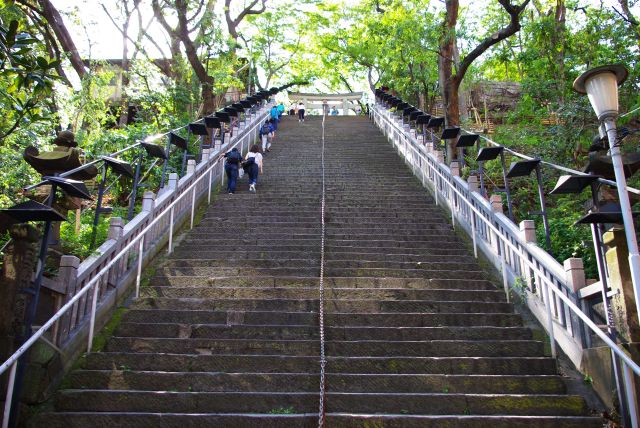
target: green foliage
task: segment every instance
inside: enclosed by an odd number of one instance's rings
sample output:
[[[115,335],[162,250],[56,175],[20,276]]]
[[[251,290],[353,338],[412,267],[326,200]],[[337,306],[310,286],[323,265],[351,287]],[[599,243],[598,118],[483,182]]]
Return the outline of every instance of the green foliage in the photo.
[[[61,63],[49,57],[40,41],[26,27],[24,18],[19,9],[10,4],[0,4],[0,107],[3,113],[3,120],[0,126],[0,144],[21,125],[32,122],[42,122],[49,118],[48,111],[45,107],[52,92],[54,83],[59,79],[55,70]]]
[[[60,233],[61,241],[65,254],[71,254],[75,255],[81,259],[84,259],[95,254],[95,248],[91,248],[91,239],[93,231],[93,225],[95,210],[85,210],[81,215],[80,221],[81,221],[79,232],[76,233],[75,225],[76,221],[75,216],[75,212],[69,212],[68,221],[61,224]],[[96,237],[97,247],[106,240],[107,235],[109,228],[109,217],[102,215],[98,224]],[[112,216],[126,217],[126,208],[115,207]]]

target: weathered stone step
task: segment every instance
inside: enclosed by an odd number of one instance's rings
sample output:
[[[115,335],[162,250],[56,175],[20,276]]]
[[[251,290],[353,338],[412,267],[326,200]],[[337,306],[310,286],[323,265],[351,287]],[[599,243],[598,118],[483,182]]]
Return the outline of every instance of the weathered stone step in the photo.
[[[425,300],[390,300],[368,299],[327,299],[325,301],[325,313],[341,312],[360,313],[433,313],[500,314],[513,312],[512,303],[500,302],[459,301]],[[301,312],[318,312],[319,302],[317,298],[302,299],[284,298],[208,298],[201,297],[193,298],[176,298],[160,297],[143,297],[135,302],[134,307],[138,309],[208,310],[229,311],[278,311]],[[152,289],[148,288],[146,292],[151,293]],[[161,292],[162,288],[154,288]]]
[[[318,339],[320,330],[314,325],[240,325],[200,324],[192,325],[173,323],[135,323],[125,322],[120,324],[115,332],[117,336],[126,337],[200,338],[221,339],[287,339],[291,340],[306,339]],[[360,327],[344,326],[338,327],[325,327],[326,340],[345,340],[349,341],[366,340],[415,341],[426,340],[527,340],[532,338],[531,332],[527,328],[513,327]]]
[[[251,268],[288,268],[292,266],[301,267],[319,267],[319,259],[313,258],[271,259],[242,259],[232,258],[218,259],[196,258],[179,258],[175,256],[165,261],[164,268],[184,268],[221,267],[228,268],[241,267],[246,269]],[[381,260],[325,260],[325,269],[347,268],[352,269],[387,269],[422,270],[479,271],[479,265],[471,259],[449,262],[436,258],[436,260],[427,262],[415,261],[408,262]]]
[[[295,413],[313,412],[317,406],[318,393],[291,392],[285,393],[238,392],[159,392],[104,390],[63,390],[56,399],[56,409],[64,411],[118,411],[195,413],[232,412],[269,413],[283,407],[291,407]],[[327,392],[326,399],[328,412],[370,413],[394,412],[399,408],[410,414],[479,415],[490,414],[524,415],[583,416],[588,412],[584,401],[581,397],[565,395],[468,394],[443,394],[419,393],[413,394],[339,393]]]
[[[253,355],[196,355],[163,353],[159,354],[153,353],[100,352],[88,354],[85,368],[90,370],[181,371],[199,371],[232,373],[241,372],[284,373],[319,372],[319,361],[317,356]],[[556,375],[556,364],[553,359],[545,357],[495,357],[487,358],[465,357],[340,357],[328,355],[327,360],[327,369],[329,373],[428,374],[525,375]]]
[[[485,279],[488,275],[482,270],[457,270],[453,271],[444,269],[403,269],[381,268],[339,268],[327,267],[324,273],[329,276],[346,277],[350,276],[417,278],[429,279],[433,278],[462,280],[471,279]],[[272,268],[246,267],[203,267],[164,267],[158,270],[159,274],[173,276],[245,276],[257,276],[261,275],[268,276],[319,276],[319,267],[276,267]]]
[[[293,251],[281,251],[276,247],[264,247],[254,250],[244,250],[220,246],[214,247],[207,246],[196,249],[185,246],[180,246],[175,249],[171,257],[173,259],[196,259],[201,258],[214,259],[223,257],[227,260],[249,260],[253,259],[270,260],[313,259],[320,261],[320,249],[318,245],[303,250]],[[408,251],[395,253],[371,252],[355,252],[359,250],[354,247],[353,252],[343,251],[337,252],[325,252],[325,258],[330,261],[335,260],[385,261],[394,262],[417,262],[426,263],[446,260],[445,256],[450,255],[456,255],[456,260],[466,263],[471,263],[475,261],[474,257],[467,254],[466,250],[450,251],[451,254],[441,250],[436,255],[432,252]]]
[[[179,258],[176,254],[164,263],[163,267],[170,268],[196,267],[251,268],[265,268],[288,267],[292,265],[303,267],[318,267],[319,263],[319,258],[305,258],[297,257],[290,259],[246,259],[233,257],[221,259],[219,258],[208,258],[204,257],[196,258]]]
[[[422,233],[429,232],[429,235],[451,235],[451,225],[444,221],[438,223],[434,222],[426,223],[421,219],[395,221],[391,219],[374,221],[362,219],[354,219],[347,217],[339,217],[328,215],[325,220],[327,232],[333,233],[348,230],[360,233],[367,232],[386,233],[390,231]],[[276,231],[289,229],[293,233],[299,233],[305,229],[317,230],[321,228],[320,217],[306,221],[287,221],[281,217],[278,221],[267,221],[260,218],[258,228],[265,230],[272,230]],[[218,223],[208,221],[196,227],[197,232],[210,233],[230,229],[242,231],[256,229],[255,219],[246,219],[242,218]]]
[[[254,391],[269,392],[301,391],[306,392],[316,392],[319,387],[319,373],[269,373],[173,372],[139,371],[116,369],[112,370],[81,370],[71,373],[68,379],[68,389],[97,389],[153,391],[192,392]],[[565,384],[559,376],[475,375],[408,374],[403,375],[365,374],[346,374],[326,373],[326,382],[332,392],[372,392],[494,394],[562,394],[566,392]]]
[[[405,278],[355,277],[324,277],[324,283],[327,288],[390,288],[413,289],[439,289],[462,290],[487,290],[496,291],[496,287],[489,280],[459,280],[437,279]],[[240,277],[234,276],[163,276],[159,275],[151,278],[150,286],[199,286],[234,287],[246,286],[252,287],[319,287],[319,278],[288,276],[275,277],[255,276],[244,276]]]
[[[543,354],[543,343],[530,340],[496,341],[433,340],[428,342],[418,341],[363,341],[326,341],[326,351],[328,355],[339,356],[414,356],[449,357],[457,356],[490,357],[504,356],[517,357],[531,357]],[[106,348],[109,351],[203,354],[211,355],[220,354],[249,354],[313,356],[319,354],[319,340],[255,340],[233,339],[175,338],[119,337],[115,336],[108,341]]]
[[[492,302],[505,302],[505,297],[502,291],[474,290],[428,289],[427,290],[392,288],[334,288],[325,284],[325,298],[333,300],[348,299],[408,300],[451,301]],[[192,298],[244,299],[249,298],[310,299],[316,299],[320,296],[318,287],[253,287],[249,286],[235,287],[214,287],[210,285],[182,287],[177,286],[169,287],[141,287],[141,297]]]
[[[127,311],[123,317],[124,321],[145,323],[150,322],[192,324],[253,324],[280,325],[317,325],[318,319],[318,312],[287,312],[281,309],[276,311],[224,311],[202,310],[177,310],[173,308],[164,309],[151,307],[147,309],[138,308]],[[325,317],[327,325],[336,326],[371,326],[404,327],[469,326],[513,327],[522,325],[521,317],[514,313],[497,313],[493,314],[473,313],[435,313],[431,314],[419,313],[327,313]]]
[[[442,279],[454,279],[458,280],[473,279],[486,279],[488,274],[480,270],[456,270],[418,269],[407,269],[375,268],[339,268],[329,267],[325,269],[325,274],[331,276],[356,276],[379,277],[435,278]]]
[[[269,249],[295,251],[319,251],[320,245],[320,235],[310,239],[293,239],[274,241],[255,238],[248,236],[244,236],[241,238],[235,237],[211,239],[204,238],[200,239],[193,237],[187,237],[180,242],[178,249],[187,248],[192,248],[197,245],[205,249],[214,249],[221,248],[222,251],[227,251],[231,249],[241,250],[252,250],[265,249],[267,252]],[[265,246],[265,242],[269,242],[270,246]],[[239,242],[243,247],[239,249]]]
[[[36,416],[34,423],[31,427],[66,428],[111,428],[116,427],[139,428],[185,428],[220,427],[232,428],[250,426],[258,426],[262,428],[314,428],[318,426],[318,415],[314,413],[304,414],[285,414],[290,409],[280,408],[281,414],[208,414],[147,413],[135,412],[71,412],[43,413]],[[358,427],[403,428],[457,428],[463,426],[467,428],[535,428],[600,428],[603,424],[602,419],[594,417],[562,416],[448,416],[435,416],[396,414],[384,415],[377,414],[329,413],[326,416],[327,426],[337,428]]]

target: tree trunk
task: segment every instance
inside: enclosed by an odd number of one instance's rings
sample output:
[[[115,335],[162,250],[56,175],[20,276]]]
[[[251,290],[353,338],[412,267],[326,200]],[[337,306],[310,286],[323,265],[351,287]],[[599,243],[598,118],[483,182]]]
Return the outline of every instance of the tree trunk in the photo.
[[[486,51],[494,45],[516,33],[520,28],[519,18],[521,13],[526,7],[530,0],[526,0],[520,5],[513,5],[507,0],[497,0],[510,16],[510,23],[494,33],[489,35],[483,40],[457,64],[456,57],[456,27],[459,9],[458,0],[446,0],[446,11],[440,48],[440,65],[439,69],[441,89],[445,111],[445,120],[446,126],[458,126],[460,122],[459,90],[461,82],[472,63]],[[457,154],[452,150],[448,149],[448,160],[454,160]],[[454,74],[454,64],[457,69]]]
[[[210,85],[203,84],[201,87],[202,105],[198,115],[199,117],[209,115],[215,112],[218,103],[217,98],[212,90]]]
[[[39,0],[44,15],[49,25],[53,30],[64,52],[68,53],[72,66],[81,79],[87,73],[79,53],[71,36],[66,28],[63,20],[58,11],[49,0]]]
[[[566,6],[564,0],[556,0],[556,6],[554,24],[554,31],[552,37],[552,50],[554,54],[554,64],[556,64],[557,68],[556,72],[557,86],[560,104],[564,104],[565,94],[565,88],[566,84],[564,63],[565,61],[565,42],[566,20]]]
[[[445,114],[445,120],[446,126],[453,126],[459,124],[458,84],[456,81],[456,76],[454,76],[454,66],[457,37],[456,36],[456,27],[459,9],[459,0],[446,0],[446,12],[443,33],[443,38],[440,50],[440,70],[441,90]]]

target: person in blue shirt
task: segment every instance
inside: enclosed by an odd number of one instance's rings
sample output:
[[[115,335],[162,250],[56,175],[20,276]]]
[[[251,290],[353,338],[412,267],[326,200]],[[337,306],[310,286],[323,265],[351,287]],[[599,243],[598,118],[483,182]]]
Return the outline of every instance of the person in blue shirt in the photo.
[[[280,102],[277,107],[278,113],[278,117],[279,121],[280,119],[283,114],[285,110],[285,108],[282,102]]]
[[[331,111],[331,115],[333,116],[337,116],[339,114],[338,110],[336,106],[333,106],[332,110]]]
[[[277,124],[279,116],[278,109],[278,107],[274,105],[271,109],[270,112],[270,116],[273,121],[274,130],[277,130]]]

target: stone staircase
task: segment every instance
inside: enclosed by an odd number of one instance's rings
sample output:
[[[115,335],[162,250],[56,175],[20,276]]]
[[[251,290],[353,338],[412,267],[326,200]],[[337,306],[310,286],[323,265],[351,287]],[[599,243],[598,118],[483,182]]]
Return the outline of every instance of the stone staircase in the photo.
[[[532,333],[455,235],[443,214],[370,122],[365,118],[329,117],[326,124],[326,345],[327,361],[326,427],[599,427],[602,420],[590,416],[583,397],[568,395],[554,360],[544,354],[543,343],[532,339]],[[302,124],[287,117],[278,133],[278,139],[265,160],[265,174],[259,178],[257,194],[249,193],[246,178],[235,195],[221,194],[198,226],[185,237],[124,316],[103,352],[89,354],[83,367],[72,372],[56,397],[53,409],[32,419],[31,426],[62,427],[284,427],[317,426],[319,391],[319,337],[318,322],[321,180],[321,119],[312,117]]]

